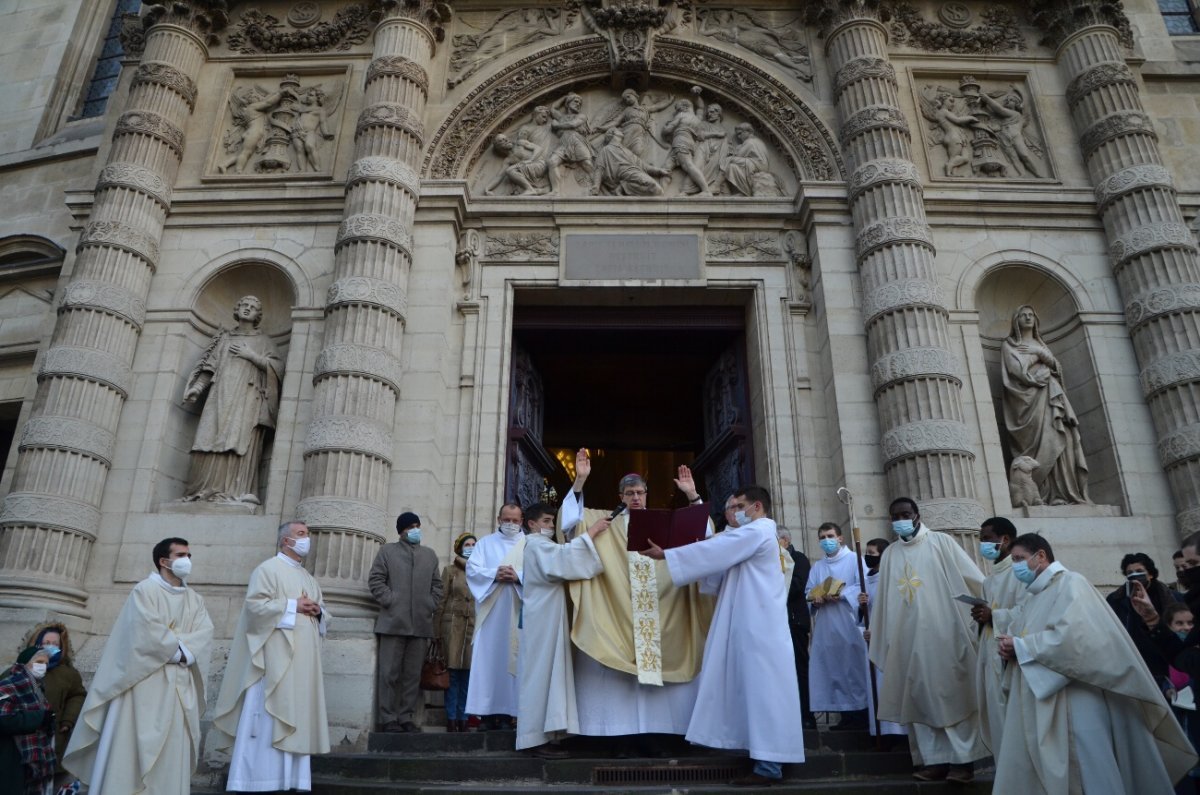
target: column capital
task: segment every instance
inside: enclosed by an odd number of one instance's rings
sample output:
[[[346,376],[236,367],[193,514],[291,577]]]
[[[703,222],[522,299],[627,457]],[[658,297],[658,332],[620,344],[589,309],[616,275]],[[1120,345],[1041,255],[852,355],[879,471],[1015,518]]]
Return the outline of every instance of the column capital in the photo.
[[[373,0],[372,5],[373,9],[379,16],[380,24],[393,20],[410,20],[426,27],[432,32],[436,41],[441,42],[445,37],[445,27],[451,18],[453,13],[451,6],[443,0]]]
[[[1123,44],[1130,45],[1133,39],[1132,29],[1121,0],[1032,0],[1027,7],[1028,18],[1032,25],[1044,33],[1042,43],[1058,48],[1074,34],[1089,27],[1107,26],[1115,29]]]
[[[219,40],[217,34],[225,29],[229,21],[228,0],[144,0],[143,7],[142,26],[148,31],[151,27],[164,24],[177,26],[191,31],[209,46],[217,44]]]
[[[890,21],[891,15],[881,0],[816,0],[806,4],[805,14],[807,23],[817,28],[820,36],[826,39],[838,28],[848,23],[858,21],[868,21],[878,23]]]

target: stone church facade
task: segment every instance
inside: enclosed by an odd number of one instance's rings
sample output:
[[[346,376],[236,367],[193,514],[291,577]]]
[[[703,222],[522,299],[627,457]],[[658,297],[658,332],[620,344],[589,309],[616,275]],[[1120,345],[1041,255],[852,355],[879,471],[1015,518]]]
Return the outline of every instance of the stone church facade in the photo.
[[[884,535],[890,497],[913,495],[928,526],[957,535],[972,552],[980,520],[997,513],[1049,536],[1066,564],[1110,585],[1123,552],[1146,550],[1165,571],[1181,536],[1200,529],[1200,158],[1200,37],[1193,0],[1038,0],[1034,2],[576,0],[548,3],[407,0],[106,2],[35,0],[5,11],[0,131],[0,416],[11,439],[0,488],[0,640],[12,650],[26,627],[60,615],[82,641],[80,667],[91,670],[128,588],[147,574],[152,543],[171,534],[191,540],[195,575],[218,630],[212,699],[249,571],[272,552],[275,526],[293,516],[308,523],[316,540],[309,560],[338,622],[324,649],[335,738],[355,747],[371,723],[375,651],[366,571],[401,510],[420,513],[427,543],[445,559],[458,531],[487,531],[503,500],[531,501],[569,484],[567,450],[627,432],[648,439],[645,462],[695,463],[706,498],[721,501],[735,482],[751,477],[776,495],[776,518],[809,548],[821,521],[848,519],[835,491],[848,486],[866,538]],[[235,407],[251,441],[230,453],[237,486],[203,488],[202,427],[218,409],[219,354],[240,334],[257,336],[263,377]],[[1068,448],[1026,438],[1011,382],[1022,305],[1034,310],[1040,361],[1053,422]],[[660,413],[587,419],[632,393],[656,395]],[[233,309],[248,294],[260,299],[262,322],[239,332]],[[673,402],[686,403],[691,430],[672,430]],[[1042,477],[1052,466],[1068,485],[1048,492]],[[1034,447],[1058,458],[1025,465]]]

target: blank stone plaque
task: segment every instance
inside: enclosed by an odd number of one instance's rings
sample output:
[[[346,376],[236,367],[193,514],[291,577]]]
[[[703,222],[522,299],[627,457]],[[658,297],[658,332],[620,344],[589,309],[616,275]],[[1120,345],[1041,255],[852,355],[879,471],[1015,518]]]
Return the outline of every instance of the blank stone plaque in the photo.
[[[692,234],[570,234],[566,236],[565,257],[565,278],[573,280],[700,279],[700,259],[699,236]]]

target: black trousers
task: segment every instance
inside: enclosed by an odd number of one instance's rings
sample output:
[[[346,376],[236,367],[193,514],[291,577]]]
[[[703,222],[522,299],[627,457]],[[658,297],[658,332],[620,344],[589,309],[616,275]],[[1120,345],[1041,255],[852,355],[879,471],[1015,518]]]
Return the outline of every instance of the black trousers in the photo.
[[[809,628],[791,624],[790,629],[794,650],[796,671],[798,679],[802,713],[804,717],[811,717],[808,676],[809,664]]]

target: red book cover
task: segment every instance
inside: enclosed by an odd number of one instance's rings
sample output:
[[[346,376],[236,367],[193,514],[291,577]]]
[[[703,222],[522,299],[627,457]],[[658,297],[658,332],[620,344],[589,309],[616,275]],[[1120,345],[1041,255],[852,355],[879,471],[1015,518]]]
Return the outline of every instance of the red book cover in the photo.
[[[668,549],[683,546],[705,538],[709,521],[708,505],[700,504],[675,510],[651,509],[629,511],[627,551],[642,551],[649,548],[651,540],[661,548]]]

